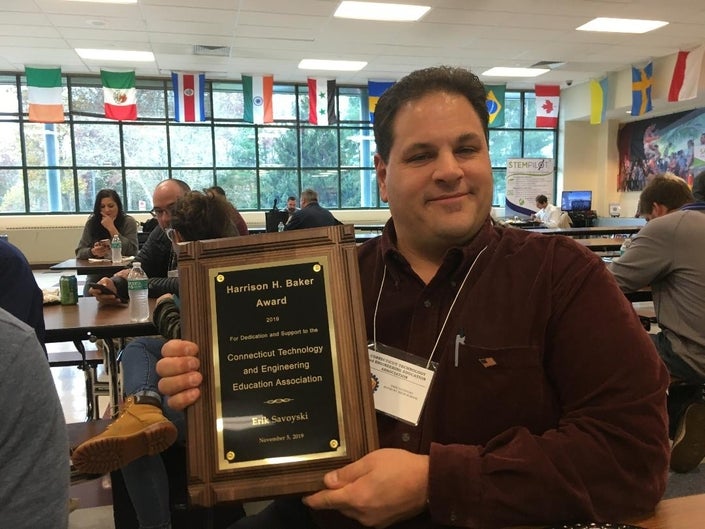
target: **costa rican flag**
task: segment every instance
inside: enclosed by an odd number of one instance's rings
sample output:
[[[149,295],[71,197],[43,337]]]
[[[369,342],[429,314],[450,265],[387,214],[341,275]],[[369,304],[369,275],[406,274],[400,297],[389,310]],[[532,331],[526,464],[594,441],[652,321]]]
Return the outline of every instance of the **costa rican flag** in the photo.
[[[180,122],[188,122],[205,121],[205,100],[204,96],[205,88],[205,74],[184,73],[172,72],[172,79],[174,98],[174,103],[175,121]]]

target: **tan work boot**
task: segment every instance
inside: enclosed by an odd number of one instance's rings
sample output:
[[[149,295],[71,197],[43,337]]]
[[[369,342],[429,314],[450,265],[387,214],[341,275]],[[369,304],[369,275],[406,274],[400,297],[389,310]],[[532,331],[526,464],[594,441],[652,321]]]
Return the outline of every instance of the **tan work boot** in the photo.
[[[74,466],[82,472],[93,474],[102,474],[116,470],[145,455],[155,455],[167,449],[177,438],[177,429],[163,414],[156,398],[129,396],[125,401],[125,405],[118,418],[102,433],[84,442],[75,449],[71,456]]]

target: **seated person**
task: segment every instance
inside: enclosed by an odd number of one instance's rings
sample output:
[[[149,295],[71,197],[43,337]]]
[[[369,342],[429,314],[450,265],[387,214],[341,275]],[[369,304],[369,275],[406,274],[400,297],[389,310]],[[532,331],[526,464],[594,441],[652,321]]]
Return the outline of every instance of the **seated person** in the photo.
[[[45,339],[45,326],[43,310],[43,298],[42,291],[38,286],[31,268],[24,254],[16,247],[3,238],[0,238],[0,296],[0,308],[4,309],[20,320],[34,328],[38,340],[43,348]]]
[[[381,236],[357,247],[367,339],[414,354],[422,363],[439,363],[417,427],[383,414],[376,415],[381,448],[325,476],[321,490],[300,500],[276,500],[255,516],[240,521],[235,527],[340,529],[367,526],[396,528],[545,526],[574,520],[617,521],[651,512],[665,490],[669,452],[665,405],[668,374],[632,308],[598,256],[567,237],[552,237],[493,225],[490,215],[494,185],[488,146],[488,117],[485,88],[477,77],[463,68],[437,67],[411,72],[380,96],[375,112],[375,165],[381,200],[388,202],[391,216]],[[164,346],[158,366],[160,391],[169,396],[169,405],[180,410],[200,397],[198,344],[173,339]]]
[[[231,205],[233,206],[232,213],[232,222],[235,224],[238,234],[242,236],[249,234],[249,230],[246,222],[240,213],[231,201]],[[220,186],[213,186],[204,190],[207,195],[212,193],[217,194],[227,199],[224,189]]]
[[[46,358],[33,329],[0,307],[0,362],[3,367],[0,373],[0,404],[2,415],[0,422],[0,467],[2,471],[0,482],[0,526],[8,528],[64,529],[68,527],[69,484],[70,468],[68,438],[62,408]]]
[[[549,228],[557,228],[561,215],[561,210],[556,206],[548,203],[548,199],[545,195],[541,194],[535,198],[537,210],[534,216],[534,218]]]
[[[121,242],[121,255],[126,256],[134,256],[138,251],[137,223],[135,219],[124,212],[121,200],[117,192],[111,189],[103,189],[96,194],[93,211],[86,222],[81,238],[75,251],[76,258],[80,259],[99,258],[111,258],[111,241],[116,234]],[[84,295],[88,294],[88,284],[99,280],[101,276],[93,275],[87,275]]]
[[[121,467],[126,487],[132,500],[141,527],[169,527],[170,515],[167,474],[159,453],[169,447],[177,438],[177,433],[184,437],[185,424],[183,415],[163,405],[157,386],[158,378],[155,372],[155,365],[161,354],[164,338],[178,338],[180,334],[178,307],[178,298],[169,293],[159,298],[152,318],[163,338],[139,338],[130,342],[121,353],[121,357],[126,403],[118,418],[101,434],[82,443],[73,452],[73,464],[83,472],[95,474],[108,473]],[[192,190],[178,199],[171,214],[172,228],[166,229],[174,243],[186,241],[238,236],[234,225],[229,221],[233,207],[225,198],[216,194],[203,194]]]
[[[329,210],[319,205],[318,200],[318,193],[311,189],[305,189],[301,194],[300,200],[301,208],[290,215],[284,229],[285,231],[299,229],[339,225],[341,222],[336,219]]]
[[[170,227],[171,217],[171,212],[177,200],[191,189],[187,183],[177,179],[167,179],[158,183],[153,193],[153,202],[154,206],[151,212],[153,216],[158,222],[158,226],[151,231],[147,240],[140,249],[135,260],[141,263],[143,269],[149,279],[149,297],[156,298],[164,294],[178,292],[178,281],[176,277],[176,255],[172,247],[172,243],[167,236],[165,230]],[[127,277],[130,269],[125,269],[109,278],[103,277],[98,282],[116,294],[105,294],[94,288],[89,290],[89,294],[96,297],[100,304],[117,304],[128,298],[127,287]]]
[[[650,335],[658,352],[674,380],[695,384],[705,384],[705,280],[705,253],[695,241],[705,240],[705,203],[694,201],[691,191],[680,177],[660,175],[653,179],[641,193],[639,203],[641,215],[647,219],[647,223],[632,239],[631,244],[619,258],[615,258],[608,266],[623,291],[632,292],[651,285],[655,311],[661,332]],[[696,400],[685,404],[687,408],[673,410],[670,420],[676,429],[670,464],[672,471],[686,472],[696,467],[705,456],[705,402]]]

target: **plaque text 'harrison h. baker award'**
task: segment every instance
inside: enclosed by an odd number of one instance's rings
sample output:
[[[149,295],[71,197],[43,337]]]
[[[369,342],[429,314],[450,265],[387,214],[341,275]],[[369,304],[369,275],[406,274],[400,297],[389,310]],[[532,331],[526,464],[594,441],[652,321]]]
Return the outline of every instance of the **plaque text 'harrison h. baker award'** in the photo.
[[[240,501],[319,490],[324,473],[352,462],[376,447],[377,439],[352,226],[336,227],[190,243],[181,247],[179,257],[182,300],[182,326],[184,337],[199,344],[204,381],[201,400],[188,411],[190,495],[193,504],[208,505],[225,501]]]

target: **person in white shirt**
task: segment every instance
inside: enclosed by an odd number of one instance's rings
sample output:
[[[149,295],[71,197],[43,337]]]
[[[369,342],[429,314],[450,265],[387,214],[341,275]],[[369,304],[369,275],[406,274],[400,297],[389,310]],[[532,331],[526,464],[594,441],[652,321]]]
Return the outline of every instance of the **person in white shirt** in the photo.
[[[561,214],[561,210],[556,206],[548,203],[548,198],[542,194],[536,197],[536,206],[538,210],[534,216],[538,220],[547,227],[552,228],[557,228]]]

